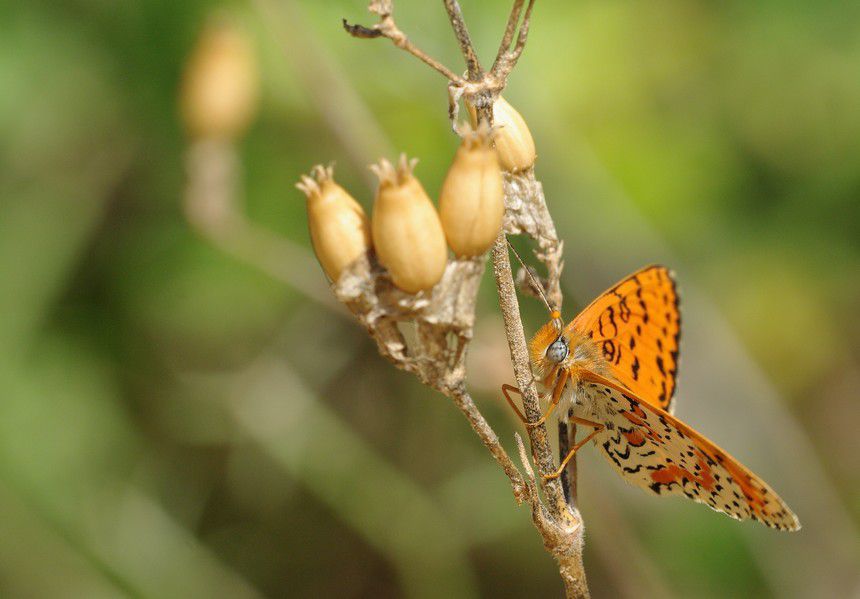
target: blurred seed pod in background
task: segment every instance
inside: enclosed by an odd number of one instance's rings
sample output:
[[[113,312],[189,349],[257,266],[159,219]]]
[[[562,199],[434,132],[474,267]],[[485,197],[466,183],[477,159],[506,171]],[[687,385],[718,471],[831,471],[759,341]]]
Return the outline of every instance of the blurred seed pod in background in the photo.
[[[457,256],[477,256],[488,250],[497,237],[501,227],[505,209],[504,202],[503,177],[497,152],[492,147],[492,131],[485,123],[474,130],[466,124],[462,132],[462,140],[443,183],[440,195],[439,208],[442,225],[449,245]]]
[[[380,263],[387,268],[395,285],[407,293],[413,293],[433,287],[441,278],[446,267],[448,254],[445,237],[437,211],[420,182],[413,176],[412,172],[417,160],[408,161],[402,154],[396,167],[384,159],[369,168],[379,177],[379,185],[373,209],[372,220],[373,243]]]
[[[307,197],[308,222],[312,243],[318,259],[324,270],[332,281],[337,281],[343,269],[368,251],[371,246],[370,224],[364,210],[354,198],[333,180],[333,168],[317,165],[312,170],[310,176],[304,174],[297,186]]]
[[[496,131],[494,141],[502,169],[509,172],[519,172],[529,169],[534,165],[536,158],[535,144],[529,129],[523,117],[503,98],[499,95],[493,106],[493,126]],[[477,116],[475,108],[467,102],[466,105],[474,127],[477,123]]]
[[[221,14],[209,19],[188,59],[183,76],[180,99],[182,117],[188,134],[195,138],[211,138],[234,139],[242,134],[256,115],[259,95],[259,78],[256,58],[250,42],[245,33],[230,19]]]

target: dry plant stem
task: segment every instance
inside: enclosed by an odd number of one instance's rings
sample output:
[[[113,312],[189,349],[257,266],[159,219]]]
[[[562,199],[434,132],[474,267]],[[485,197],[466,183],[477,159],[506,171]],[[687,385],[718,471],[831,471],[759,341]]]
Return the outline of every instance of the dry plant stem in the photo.
[[[522,16],[524,0],[515,0],[508,21],[496,62],[489,74],[482,71],[465,25],[459,4],[454,0],[443,0],[459,44],[469,67],[469,83],[412,45],[393,19],[393,3],[389,0],[372,0],[369,10],[380,17],[380,22],[372,27],[349,25],[344,19],[344,27],[350,35],[360,38],[386,37],[448,78],[454,87],[449,108],[452,120],[456,118],[456,103],[463,94],[477,109],[479,121],[492,125],[492,102],[505,86],[507,77],[524,49],[529,29],[534,0],[530,0]],[[547,267],[547,276],[544,285],[549,300],[556,306],[561,306],[560,280],[562,265],[562,246],[547,208],[540,183],[535,179],[533,169],[523,173],[505,175],[506,210],[505,231],[509,234],[527,234],[538,242],[537,258]],[[510,49],[518,21],[523,16],[514,50]],[[538,295],[532,290],[531,295]]]
[[[573,468],[566,467],[562,472],[559,479],[561,483],[564,495],[569,504],[576,508],[578,499],[576,489],[571,489],[570,480],[576,480],[575,455],[568,463],[569,467],[572,461],[575,464]],[[568,427],[566,421],[558,420],[558,442],[560,459],[567,455],[572,445],[568,433]]]
[[[505,172],[504,181],[506,210],[505,211],[504,231],[509,235],[526,234],[538,243],[535,254],[548,270],[545,278],[541,277],[529,267],[532,277],[526,276],[524,269],[519,270],[516,279],[519,290],[540,299],[540,292],[533,288],[533,281],[537,280],[541,284],[543,293],[554,307],[562,307],[562,298],[560,281],[563,265],[563,244],[557,235],[554,223],[547,207],[542,186],[535,178],[533,168],[525,172],[513,174]],[[565,496],[574,508],[577,503],[577,491],[576,456],[568,462],[561,479]],[[576,425],[560,422],[559,431],[560,456],[567,455],[567,449],[575,443]]]
[[[428,55],[414,45],[396,24],[392,15],[393,7],[390,0],[374,0],[370,5],[369,10],[379,16],[379,22],[371,27],[355,24],[349,24],[345,18],[342,22],[344,29],[355,38],[370,39],[384,37],[390,40],[398,47],[408,52],[450,80],[461,85],[465,83],[463,79],[438,61]]]
[[[465,346],[471,338],[474,321],[474,303],[484,266],[482,259],[456,260],[449,263],[445,276],[431,295],[411,296],[397,290],[372,258],[359,260],[335,285],[335,293],[358,317],[378,343],[381,353],[401,368],[414,373],[425,383],[450,397],[510,480],[516,500],[522,503],[527,497],[525,481],[465,388]],[[249,262],[303,292],[309,297],[342,313],[342,306],[333,301],[330,294],[306,282],[317,278],[310,274],[316,271],[314,260],[301,249],[247,222],[239,206],[238,163],[234,148],[230,143],[214,140],[202,140],[191,145],[187,153],[188,185],[184,199],[185,212],[192,225],[224,251]],[[414,320],[418,326],[412,348],[396,325],[398,321]],[[272,260],[259,258],[271,254]]]
[[[502,232],[497,240],[492,251],[494,275],[499,296],[499,301],[517,383],[521,392],[524,414],[529,421],[536,422],[541,418],[542,412],[531,368],[524,330],[520,315],[518,299],[511,269],[506,238]],[[545,424],[528,428],[533,457],[540,473],[546,474],[554,471],[554,457],[548,438]],[[553,517],[558,518],[567,511],[567,505],[560,483],[557,479],[547,481],[542,479],[544,491],[549,501],[549,510]]]
[[[585,577],[582,561],[583,530],[580,522],[573,522],[572,524],[560,525],[552,517],[540,501],[534,472],[529,461],[524,444],[519,434],[514,434],[519,454],[526,476],[526,482],[529,502],[532,508],[532,520],[544,539],[545,548],[556,558],[565,587],[566,597],[573,599],[586,599],[590,597]]]
[[[523,0],[515,0],[497,56],[492,68],[488,73],[483,70],[473,46],[457,0],[442,0],[467,66],[468,81],[457,75],[450,69],[415,46],[397,25],[393,17],[393,0],[372,0],[368,9],[379,17],[379,22],[370,27],[357,24],[349,24],[344,18],[343,25],[345,30],[354,37],[363,39],[388,38],[398,47],[405,50],[447,78],[460,92],[457,97],[465,95],[467,100],[476,108],[479,122],[486,122],[492,126],[492,103],[505,86],[508,77],[521,55],[527,41],[531,15],[535,0],[530,0],[523,15]],[[521,14],[522,19],[515,43],[513,39]],[[449,110],[453,122],[456,115],[456,108]]]
[[[499,441],[498,437],[478,409],[465,387],[465,351],[474,327],[475,303],[484,265],[483,257],[449,261],[442,279],[431,291],[412,295],[403,292],[394,286],[387,272],[379,266],[371,254],[358,260],[346,269],[333,287],[336,297],[349,308],[376,342],[380,353],[398,367],[417,376],[421,382],[441,392],[452,399],[510,480],[516,500],[521,503],[525,497],[525,484],[521,475]]]
[[[480,81],[484,73],[472,44],[459,4],[456,0],[443,0],[444,5],[462,53],[465,60],[470,81],[475,82]]]
[[[532,12],[535,0],[529,0],[513,49],[511,47],[514,31],[522,9],[523,0],[515,0],[502,42],[495,61],[491,69],[491,74],[497,79],[504,81],[514,68],[522,53],[527,42]]]
[[[515,0],[509,16],[504,34],[497,55],[493,69],[498,64],[504,55],[509,49],[513,39],[513,36],[520,18],[523,2],[525,0]]]
[[[563,244],[557,235],[554,223],[547,207],[542,186],[535,178],[533,168],[525,172],[515,174],[505,173],[504,180],[506,209],[505,213],[504,230],[509,235],[526,234],[537,242],[538,248],[535,252],[536,257],[543,263],[547,270],[547,276],[542,282],[546,296],[551,304],[558,309],[562,306],[562,298],[560,281],[563,264],[562,254]],[[529,285],[521,285],[521,290],[535,297],[540,297]]]
[[[582,522],[577,510],[567,503],[559,479],[547,480],[541,478],[548,503],[546,512],[533,506],[532,515],[536,527],[543,537],[545,547],[557,561],[567,597],[576,598],[589,597],[582,557],[584,539]],[[502,232],[493,248],[493,267],[508,341],[517,382],[522,394],[525,415],[531,421],[537,421],[542,414],[531,370],[523,327],[510,264],[506,239]],[[547,435],[546,428],[544,424],[528,429],[532,450],[532,456],[540,472],[547,473],[554,471],[554,459]],[[523,447],[520,451],[523,460],[528,461]]]
[[[452,390],[450,396],[469,422],[473,429],[501,467],[511,482],[516,502],[521,503],[525,500],[530,500],[530,492],[521,474],[501,444],[497,435],[478,409],[465,387],[461,386]]]
[[[347,269],[335,286],[335,294],[349,307],[376,340],[381,353],[400,368],[414,373],[423,382],[452,397],[511,480],[517,500],[528,500],[534,522],[548,550],[557,561],[567,597],[589,597],[582,560],[583,526],[575,507],[568,504],[560,481],[540,479],[548,505],[541,503],[539,489],[520,438],[516,436],[527,477],[525,482],[465,390],[464,356],[474,322],[474,304],[478,278],[466,263],[482,264],[482,259],[452,261],[429,299],[420,295],[399,297],[384,272],[373,263],[372,255]],[[537,257],[547,266],[548,277],[542,284],[551,302],[560,307],[561,245],[539,184],[531,170],[505,178],[506,213],[504,227],[493,248],[493,266],[511,355],[526,414],[531,422],[540,419],[541,410],[531,370],[507,246],[505,233],[529,235],[538,242]],[[468,68],[468,82],[451,75],[450,71],[414,48],[392,21],[392,0],[372,0],[369,9],[381,18],[374,28],[344,25],[351,35],[364,38],[387,37],[444,75],[453,83],[451,114],[456,115],[456,102],[462,95],[477,109],[478,121],[492,124],[492,104],[524,49],[534,0],[529,0],[514,48],[510,48],[524,1],[515,0],[494,68],[488,74],[482,70],[456,0],[442,0]],[[542,474],[555,471],[554,457],[543,425],[529,429],[533,458]],[[397,322],[415,321],[417,338],[408,342]],[[459,298],[452,305],[447,296]],[[575,477],[569,482],[575,487]]]

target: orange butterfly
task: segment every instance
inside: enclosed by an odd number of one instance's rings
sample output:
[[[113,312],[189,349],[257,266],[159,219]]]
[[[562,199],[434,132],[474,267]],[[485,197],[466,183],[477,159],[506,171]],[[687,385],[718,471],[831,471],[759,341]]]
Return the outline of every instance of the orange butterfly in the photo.
[[[528,423],[507,392],[519,390],[508,385],[502,386],[505,397],[528,427],[543,423],[557,405],[562,404],[562,419],[594,429],[582,440],[574,445],[557,470],[544,478],[558,478],[576,451],[592,440],[615,469],[627,482],[658,495],[683,495],[739,520],[752,519],[779,530],[798,530],[801,523],[779,496],[763,481],[723,450],[671,414],[677,374],[680,328],[678,297],[671,272],[661,266],[650,266],[636,272],[606,291],[565,327],[558,311],[552,311],[551,320],[537,331],[529,345],[532,366],[539,384],[551,399],[549,409],[538,422]]]

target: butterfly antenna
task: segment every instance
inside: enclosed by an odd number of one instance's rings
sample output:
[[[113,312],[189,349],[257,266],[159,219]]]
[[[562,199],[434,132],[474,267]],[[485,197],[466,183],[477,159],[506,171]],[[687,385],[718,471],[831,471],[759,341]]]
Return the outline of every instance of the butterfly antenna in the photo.
[[[552,319],[556,321],[557,326],[561,331],[562,325],[560,311],[552,306],[545,294],[543,286],[540,282],[534,275],[529,267],[525,263],[517,251],[510,242],[510,241],[506,239],[509,248],[513,253],[531,281],[533,286],[538,292],[541,298],[551,315]]]

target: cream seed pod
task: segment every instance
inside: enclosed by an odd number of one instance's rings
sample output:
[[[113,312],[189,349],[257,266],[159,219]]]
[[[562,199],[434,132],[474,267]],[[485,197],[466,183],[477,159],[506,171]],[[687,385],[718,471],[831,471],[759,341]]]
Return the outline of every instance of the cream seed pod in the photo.
[[[447,263],[447,248],[444,234],[436,209],[419,181],[414,177],[412,172],[417,160],[409,161],[403,154],[396,167],[384,159],[369,168],[379,177],[379,185],[373,209],[372,220],[373,243],[380,263],[387,268],[395,285],[403,291],[414,293],[432,288],[442,277]]]
[[[211,18],[204,28],[188,60],[183,77],[180,99],[181,112],[186,129],[191,137],[234,139],[243,133],[255,115],[257,108],[259,85],[256,60],[250,43],[244,32],[231,21],[222,16]]]
[[[481,124],[476,131],[466,125],[461,134],[462,140],[442,186],[439,203],[441,221],[450,248],[459,256],[477,256],[488,250],[497,237],[501,227],[505,209],[502,173],[498,156],[491,143],[493,133],[486,124]]]
[[[503,98],[499,95],[493,106],[493,125],[497,131],[494,138],[495,145],[503,170],[514,173],[529,169],[534,165],[536,158],[535,144],[529,129],[523,117]],[[473,126],[477,124],[477,116],[475,108],[466,102]]]
[[[325,272],[332,281],[337,281],[344,268],[366,253],[371,247],[370,226],[365,212],[355,199],[333,180],[333,168],[316,165],[311,172],[311,176],[303,175],[300,182],[296,185],[307,197],[308,221],[312,243],[317,257]]]

